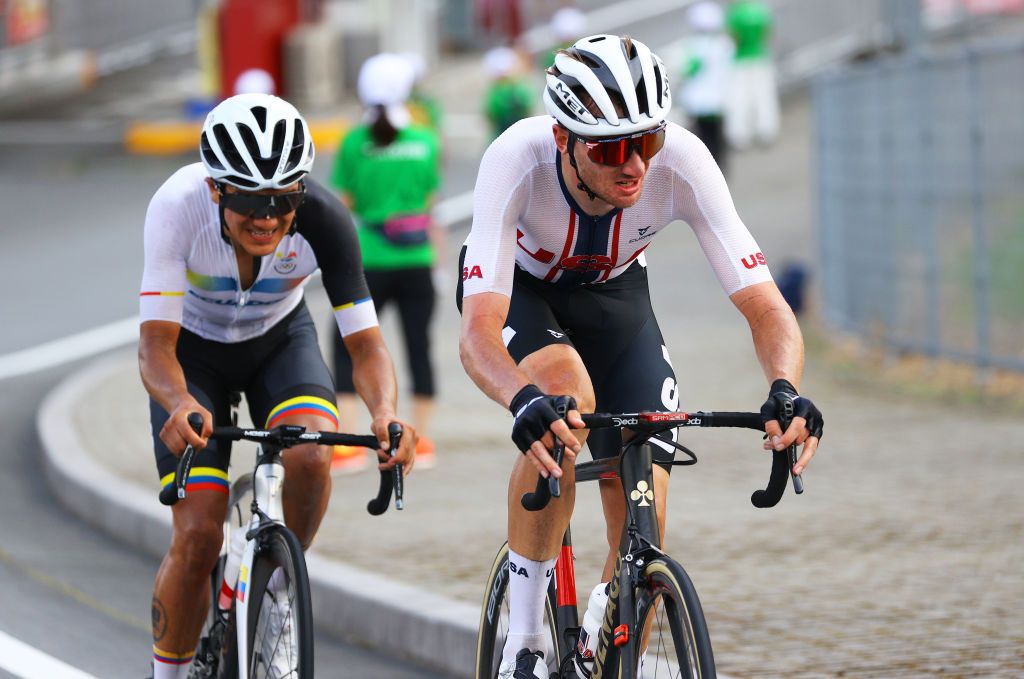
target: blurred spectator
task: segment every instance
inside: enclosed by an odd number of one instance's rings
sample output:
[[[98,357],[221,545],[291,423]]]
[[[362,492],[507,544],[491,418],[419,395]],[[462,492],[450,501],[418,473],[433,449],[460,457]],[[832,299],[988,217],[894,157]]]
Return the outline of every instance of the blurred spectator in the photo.
[[[782,265],[781,271],[776,279],[779,290],[796,315],[800,316],[805,306],[805,293],[808,277],[807,266],[794,262],[787,262]]]
[[[555,52],[567,48],[586,35],[587,23],[586,15],[575,7],[569,6],[561,8],[553,13],[549,24],[552,35],[555,41],[555,47],[543,57],[544,61],[541,65],[545,69],[553,65]]]
[[[241,73],[235,81],[233,90],[235,95],[242,94],[275,94],[276,90],[273,77],[267,71],[257,68],[252,68]]]
[[[413,420],[421,438],[417,450],[417,465],[434,463],[433,445],[428,435],[435,388],[434,373],[430,358],[429,328],[435,304],[435,290],[432,269],[442,249],[439,230],[434,226],[430,211],[440,183],[439,140],[431,128],[413,124],[407,106],[415,75],[409,61],[397,54],[379,54],[364,62],[357,81],[358,96],[366,109],[362,123],[351,129],[342,141],[329,181],[355,216],[368,287],[378,310],[393,302],[397,303],[413,389]],[[352,378],[352,361],[341,340],[334,347],[335,376],[342,426],[351,428],[359,410]],[[335,468],[361,458],[365,465],[365,455],[351,456],[351,451],[336,449]]]
[[[684,107],[691,120],[692,129],[708,148],[721,170],[726,171],[726,148],[723,123],[723,114],[731,63],[734,52],[733,41],[724,33],[724,12],[717,3],[706,0],[690,6],[686,16],[694,34],[687,40],[684,65],[682,99]]]
[[[759,0],[736,0],[729,5],[726,23],[736,45],[736,49],[726,108],[726,135],[730,144],[736,148],[746,148],[754,140],[767,144],[773,142],[779,133],[779,108],[774,69],[770,55],[769,44],[772,28],[772,15],[767,5]]]
[[[509,47],[497,47],[487,52],[484,57],[484,68],[490,79],[484,98],[484,111],[491,128],[491,139],[495,138],[511,125],[521,119],[529,116],[536,95],[532,88],[521,79],[519,54]]]
[[[441,131],[442,109],[438,100],[423,90],[422,85],[423,78],[426,74],[426,62],[421,54],[414,52],[405,52],[400,55],[409,62],[413,72],[413,84],[407,105],[414,124],[429,127],[436,133],[440,135]]]
[[[475,15],[480,26],[487,33],[504,38],[507,43],[512,44],[518,39],[523,27],[520,0],[474,0]]]

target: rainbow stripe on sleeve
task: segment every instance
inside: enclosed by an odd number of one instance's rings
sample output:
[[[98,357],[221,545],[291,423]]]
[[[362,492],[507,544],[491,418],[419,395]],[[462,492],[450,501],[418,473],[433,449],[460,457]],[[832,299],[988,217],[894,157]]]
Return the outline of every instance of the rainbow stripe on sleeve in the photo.
[[[139,296],[167,296],[171,297],[178,296],[184,296],[184,291],[142,291]]]
[[[193,467],[186,488],[187,493],[200,490],[210,490],[228,494],[230,486],[227,472],[216,467]],[[161,488],[166,487],[173,483],[177,472],[172,472],[161,478]]]
[[[319,416],[329,420],[337,429],[338,425],[338,413],[336,405],[324,399],[313,396],[299,396],[285,401],[273,408],[269,413],[265,427],[271,428],[277,425],[282,419],[293,415],[304,414],[310,414]]]
[[[355,307],[357,305],[372,301],[371,297],[361,299],[333,307],[333,311],[339,311]]]

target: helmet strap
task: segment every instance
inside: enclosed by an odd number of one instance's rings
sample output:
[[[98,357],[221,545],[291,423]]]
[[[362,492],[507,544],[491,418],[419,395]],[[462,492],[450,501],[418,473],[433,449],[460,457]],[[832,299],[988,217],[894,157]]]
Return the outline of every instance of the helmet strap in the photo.
[[[218,209],[220,224],[220,234],[222,238],[227,244],[232,245],[231,241],[228,235],[228,231],[225,219],[225,209],[222,201],[218,201]],[[218,194],[222,197],[225,193],[223,183],[219,182],[215,182]]]
[[[578,138],[573,131],[569,132],[568,150],[569,160],[578,180],[577,189],[585,192],[591,201],[595,200],[597,196],[581,178],[576,160],[574,155],[575,143]]]

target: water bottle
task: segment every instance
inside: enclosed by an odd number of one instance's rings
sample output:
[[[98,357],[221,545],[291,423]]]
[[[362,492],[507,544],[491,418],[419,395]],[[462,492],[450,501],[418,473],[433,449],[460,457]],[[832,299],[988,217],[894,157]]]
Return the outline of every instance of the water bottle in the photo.
[[[594,656],[596,650],[599,634],[603,621],[608,598],[608,583],[599,583],[593,590],[589,598],[587,609],[584,616],[575,656],[575,663],[577,675],[581,679],[590,679]]]
[[[246,544],[246,531],[244,527],[239,527],[232,531],[224,572],[218,599],[218,606],[221,611],[226,611],[230,609],[239,575],[241,558]]]

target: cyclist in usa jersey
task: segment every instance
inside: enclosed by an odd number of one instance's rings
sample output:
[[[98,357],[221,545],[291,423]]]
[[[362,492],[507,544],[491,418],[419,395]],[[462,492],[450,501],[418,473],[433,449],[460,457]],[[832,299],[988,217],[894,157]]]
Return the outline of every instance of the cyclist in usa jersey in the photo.
[[[723,289],[749,323],[756,353],[771,388],[763,413],[769,446],[780,450],[795,441],[804,445],[794,471],[800,472],[814,454],[823,428],[820,411],[797,391],[803,367],[803,341],[797,321],[772,280],[765,256],[739,217],[723,177],[705,146],[690,132],[665,120],[672,102],[664,65],[641,41],[611,35],[585,37],[555,57],[543,96],[548,116],[529,118],[514,125],[490,145],[482,159],[475,189],[472,229],[463,249],[458,297],[462,314],[460,350],[464,368],[481,390],[513,414],[512,438],[523,455],[513,467],[508,496],[510,563],[510,622],[499,678],[547,677],[550,655],[543,625],[543,605],[548,573],[553,566],[573,508],[573,463],[585,439],[596,458],[617,454],[619,442],[581,431],[580,411],[628,412],[677,409],[678,395],[669,355],[650,304],[644,251],[673,220],[688,223]],[[619,480],[602,480],[601,487],[609,548],[603,579],[609,579],[625,516]],[[562,478],[562,498],[538,513],[526,512],[518,498],[535,488],[537,472]],[[655,450],[655,499],[662,536],[671,449]],[[779,392],[796,401],[798,415],[785,433],[779,428],[773,395]],[[577,408],[563,421],[554,411],[555,394],[572,396]],[[568,446],[562,468],[549,452],[555,436]]]
[[[312,430],[338,431],[334,384],[318,347],[314,325],[302,297],[306,281],[319,268],[340,332],[353,359],[353,381],[373,417],[372,430],[386,451],[388,423],[397,422],[395,371],[382,338],[362,270],[358,242],[350,214],[332,194],[309,177],[315,153],[306,121],[290,103],[267,94],[242,94],[223,101],[205,119],[200,146],[202,162],[182,167],[162,185],[150,202],[145,221],[139,357],[142,380],[148,392],[157,469],[163,486],[173,483],[178,457],[188,443],[199,449],[189,481],[187,500],[173,506],[173,539],[156,578],[152,606],[154,679],[187,678],[208,602],[209,575],[220,553],[228,494],[229,445],[207,439],[214,425],[230,425],[230,399],[233,392],[243,392],[256,426],[300,425]],[[329,447],[308,444],[288,449],[283,456],[286,473],[283,500],[286,523],[308,548],[325,512],[331,488]],[[405,422],[400,452],[381,467],[413,463],[416,435]],[[185,419],[193,411],[204,417],[203,431],[196,435]]]

